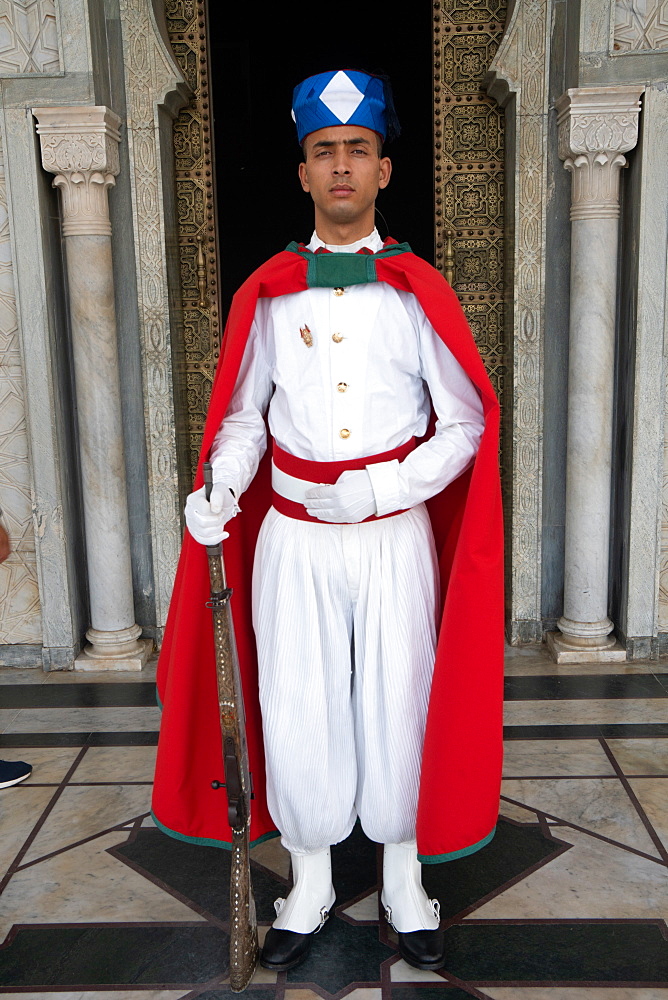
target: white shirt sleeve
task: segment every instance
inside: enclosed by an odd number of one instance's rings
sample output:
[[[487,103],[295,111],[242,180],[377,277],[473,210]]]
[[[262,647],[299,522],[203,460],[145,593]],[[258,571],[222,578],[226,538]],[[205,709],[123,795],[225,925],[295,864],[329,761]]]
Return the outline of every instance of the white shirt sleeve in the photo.
[[[266,359],[261,329],[270,321],[266,300],[259,300],[233,393],[225,416],[215,436],[210,454],[214,483],[223,483],[233,491],[237,500],[248,487],[256,473],[267,446],[264,416],[273,392],[271,370]]]
[[[484,427],[483,409],[480,396],[461,366],[434,330],[416,299],[410,296],[414,303],[410,312],[416,326],[419,346],[422,377],[428,388],[437,419],[433,436],[418,447],[401,464],[397,460],[367,466],[376,499],[378,516],[413,507],[437,494],[470,466],[477,452]]]

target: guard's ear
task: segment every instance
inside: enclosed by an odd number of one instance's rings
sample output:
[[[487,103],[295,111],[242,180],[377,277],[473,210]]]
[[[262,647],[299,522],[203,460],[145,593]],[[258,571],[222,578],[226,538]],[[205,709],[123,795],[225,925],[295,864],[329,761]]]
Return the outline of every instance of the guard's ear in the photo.
[[[390,180],[392,169],[391,160],[387,157],[382,157],[379,162],[379,189],[383,189],[386,188]]]
[[[305,192],[309,192],[310,190],[308,179],[308,171],[306,162],[303,161],[299,163],[298,172],[299,177],[302,187]]]

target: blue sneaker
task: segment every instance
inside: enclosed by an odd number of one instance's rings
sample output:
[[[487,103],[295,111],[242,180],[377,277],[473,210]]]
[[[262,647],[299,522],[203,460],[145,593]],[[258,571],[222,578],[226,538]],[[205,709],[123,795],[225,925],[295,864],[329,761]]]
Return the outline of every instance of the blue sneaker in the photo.
[[[29,777],[32,772],[32,766],[22,761],[13,762],[0,760],[0,789],[19,783]]]

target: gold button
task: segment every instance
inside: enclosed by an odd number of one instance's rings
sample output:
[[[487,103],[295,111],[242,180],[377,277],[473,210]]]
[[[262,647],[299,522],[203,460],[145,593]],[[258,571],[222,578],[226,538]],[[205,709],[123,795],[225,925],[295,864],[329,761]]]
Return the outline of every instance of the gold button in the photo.
[[[351,432],[348,428],[344,428],[340,430],[339,434],[341,438],[346,439],[350,436]]]
[[[335,287],[334,290],[334,294],[337,296],[342,296],[344,293],[344,288],[342,287]]]
[[[337,386],[337,390],[341,393],[346,392],[348,388],[348,384],[344,382],[340,382]]]
[[[336,343],[340,343],[344,338],[340,333],[334,333],[332,336],[332,340]]]

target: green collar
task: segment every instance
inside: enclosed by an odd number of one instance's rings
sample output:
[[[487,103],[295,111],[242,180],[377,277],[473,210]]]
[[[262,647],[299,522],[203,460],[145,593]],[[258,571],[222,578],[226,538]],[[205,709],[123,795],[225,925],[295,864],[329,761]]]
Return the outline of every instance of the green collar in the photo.
[[[296,242],[291,242],[285,250],[298,254],[307,260],[307,287],[346,287],[351,285],[377,282],[376,267],[377,260],[412,251],[409,243],[392,244],[374,254],[338,253],[329,253],[315,254]]]

